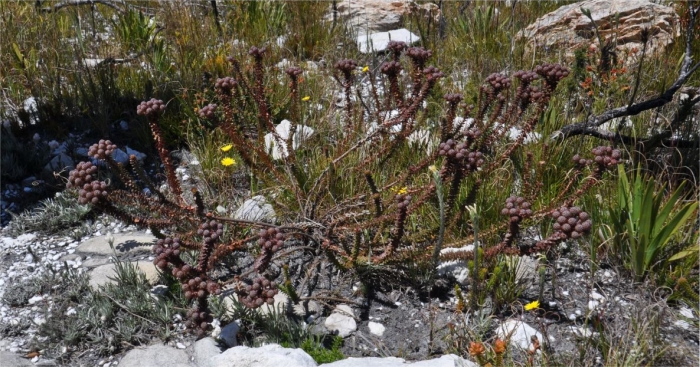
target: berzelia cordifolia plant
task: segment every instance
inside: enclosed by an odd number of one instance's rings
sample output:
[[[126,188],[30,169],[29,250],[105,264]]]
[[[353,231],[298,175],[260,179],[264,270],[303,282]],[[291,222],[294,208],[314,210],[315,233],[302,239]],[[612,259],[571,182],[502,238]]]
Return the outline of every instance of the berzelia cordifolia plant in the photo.
[[[279,225],[221,217],[209,210],[201,194],[194,189],[191,203],[185,199],[157,122],[165,110],[164,102],[152,99],[138,106],[137,112],[148,120],[167,178],[168,192],[159,191],[133,156],[127,165],[117,164],[109,155],[115,148],[110,141],[101,141],[90,149],[91,155],[102,162],[124,183],[122,188],[99,181],[95,164],[83,161],[70,175],[69,186],[80,190],[80,200],[139,227],[150,228],[160,239],[154,247],[155,265],[178,280],[191,303],[188,325],[203,336],[211,319],[206,297],[219,293],[223,286],[233,287],[244,305],[254,308],[270,302],[280,288],[295,302],[309,298],[308,288],[299,293],[290,285],[287,267],[271,266],[295,251],[311,251],[315,256],[328,258],[338,269],[369,275],[379,269],[401,275],[406,264],[418,264],[432,273],[432,255],[440,253],[433,240],[440,227],[445,229],[445,247],[455,247],[471,240],[465,206],[474,204],[477,190],[509,159],[535,127],[559,83],[569,72],[566,67],[549,63],[528,71],[490,75],[480,89],[477,107],[467,106],[461,93],[444,94],[445,110],[438,123],[431,125],[425,101],[435,97],[435,88],[444,76],[436,67],[427,65],[432,51],[398,42],[389,43],[390,59],[375,71],[360,72],[357,61],[345,59],[335,62],[333,77],[339,84],[344,105],[325,121],[302,121],[300,92],[302,69],[294,66],[285,70],[289,82],[288,131],[275,124],[266,88],[265,48],[250,48],[251,65],[230,57],[232,75],[215,80],[211,102],[198,110],[198,115],[225,133],[255,182],[257,194],[264,194],[276,208]],[[535,208],[537,189],[533,189],[529,162],[524,177],[523,193],[508,199],[502,212],[509,223],[507,228],[494,226],[491,234],[503,234],[502,241],[483,248],[486,261],[503,253],[520,255],[551,250],[557,243],[587,234],[592,227],[587,213],[572,204],[608,169],[617,163],[620,152],[603,146],[594,150],[595,160],[576,156],[576,170],[556,200],[547,207]],[[555,220],[553,235],[531,246],[517,244],[522,221],[541,219],[549,215]],[[256,258],[249,269],[228,279],[215,279],[213,270],[226,258],[254,253]],[[437,197],[444,198],[443,224],[429,220],[437,212]],[[469,259],[474,251],[443,254],[442,259]],[[513,127],[520,129],[520,134],[510,142],[507,133]],[[369,91],[363,94],[360,76],[366,80]],[[363,276],[363,281],[372,283],[373,276]],[[195,262],[189,260],[192,253],[198,254]],[[583,173],[592,165],[590,176]],[[318,276],[311,270],[306,277]]]

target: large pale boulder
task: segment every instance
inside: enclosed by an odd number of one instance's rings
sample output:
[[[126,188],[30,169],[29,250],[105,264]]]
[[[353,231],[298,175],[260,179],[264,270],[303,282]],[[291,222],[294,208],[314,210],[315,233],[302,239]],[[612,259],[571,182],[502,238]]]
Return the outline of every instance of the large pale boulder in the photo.
[[[384,32],[373,33],[365,35],[358,35],[357,42],[360,52],[365,53],[377,52],[386,50],[390,41],[400,41],[410,45],[420,40],[420,37],[414,34],[405,28]]]
[[[153,345],[146,347],[133,349],[124,356],[117,366],[124,367],[156,367],[161,366],[184,367],[196,367],[194,364],[189,362],[189,358],[187,354],[184,350],[180,350],[164,345]]]
[[[392,0],[340,0],[337,5],[338,16],[344,19],[349,26],[354,29],[360,34],[367,34],[375,32],[385,32],[402,28],[402,22],[406,15],[414,14],[419,17],[431,17],[437,19],[440,15],[439,9],[437,5],[432,3],[418,4],[412,1]]]
[[[478,367],[476,363],[462,358],[453,354],[450,354],[437,358],[415,362],[404,361],[404,359],[395,357],[380,358],[376,357],[354,358],[349,358],[338,361],[332,363],[322,364],[321,367]]]
[[[300,349],[294,349],[284,348],[276,344],[271,344],[256,348],[251,348],[243,346],[234,347],[229,349],[224,352],[209,359],[207,367],[227,367],[231,366],[246,367],[280,366],[289,367],[317,367],[316,362],[306,353]]]
[[[529,52],[545,50],[562,50],[567,57],[573,57],[575,49],[582,47],[599,46],[594,25],[581,9],[588,9],[602,38],[606,41],[616,42],[618,52],[635,49],[642,51],[642,30],[646,28],[650,30],[649,34],[648,53],[660,53],[679,36],[679,18],[672,7],[653,3],[647,0],[587,0],[562,7],[543,16],[518,33],[517,37],[527,43],[526,48]]]

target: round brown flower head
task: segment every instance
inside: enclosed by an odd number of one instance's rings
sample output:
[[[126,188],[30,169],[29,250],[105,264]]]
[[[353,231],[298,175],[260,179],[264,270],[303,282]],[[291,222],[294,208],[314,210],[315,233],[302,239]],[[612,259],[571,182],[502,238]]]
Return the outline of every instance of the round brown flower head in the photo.
[[[400,62],[393,60],[391,61],[385,62],[380,66],[380,70],[383,74],[387,75],[392,76],[398,75],[401,72],[402,68]]]
[[[107,191],[108,185],[104,182],[95,180],[97,171],[97,167],[90,162],[80,162],[69,174],[67,188],[75,188],[79,189],[79,197],[78,202],[81,204],[97,204],[99,201],[107,196]]]
[[[422,69],[427,61],[432,55],[432,51],[424,49],[423,47],[409,47],[405,53],[419,69]]]
[[[444,95],[444,99],[451,105],[456,105],[460,103],[463,99],[463,95],[458,93],[449,93],[451,94],[446,94]]]
[[[407,49],[407,45],[405,42],[401,41],[390,41],[387,45],[387,49],[392,52],[394,53],[394,55],[395,59],[399,57],[402,52]]]
[[[203,107],[198,111],[198,115],[202,118],[205,119],[214,120],[216,115],[215,114],[215,113],[217,109],[217,104],[207,104],[209,105]]]
[[[502,209],[501,214],[509,216],[512,223],[519,223],[524,218],[531,216],[533,212],[530,208],[531,204],[523,199],[525,198],[512,196],[506,199],[506,205],[504,209]]]
[[[246,286],[243,290],[239,291],[241,302],[246,306],[250,308],[257,308],[266,303],[271,305],[274,301],[274,297],[278,291],[275,283],[263,277],[259,277],[254,279],[252,284]]]
[[[582,157],[578,154],[575,154],[572,159],[576,165],[580,167],[584,167],[591,164],[593,161],[590,159],[586,159]]]
[[[229,92],[237,86],[237,82],[234,78],[230,77],[223,77],[225,78],[220,78],[216,80],[215,84],[215,88],[220,91]]]
[[[294,66],[287,68],[285,71],[285,73],[289,75],[290,77],[295,78],[302,74],[303,72],[304,71],[300,68],[295,66]]]
[[[433,82],[440,78],[444,77],[444,73],[443,73],[437,68],[433,66],[427,66],[423,71],[423,72],[426,76],[426,77],[429,82]]]
[[[575,207],[562,207],[552,212],[552,216],[556,221],[553,225],[554,230],[563,234],[567,238],[571,238],[575,239],[589,233],[592,227],[592,223],[589,214],[574,206]]]
[[[534,71],[541,76],[552,89],[559,83],[559,81],[568,76],[570,72],[568,68],[557,64],[543,64],[535,67]]]
[[[152,98],[148,101],[141,102],[137,107],[137,114],[143,116],[152,117],[162,113],[165,109],[165,103],[161,100]]]
[[[499,91],[509,89],[511,85],[511,81],[506,75],[499,73],[495,73],[488,76],[484,81],[489,84],[493,89],[495,94],[499,92]]]
[[[108,157],[112,155],[112,154],[118,147],[109,140],[101,140],[98,143],[91,145],[88,151],[88,155],[96,159],[104,160]]]
[[[196,330],[198,337],[203,337],[206,333],[209,328],[209,323],[213,321],[213,318],[208,310],[200,309],[199,305],[188,310],[187,315],[187,320],[185,324],[188,328]]]
[[[255,46],[254,46],[250,48],[248,53],[251,57],[252,56],[257,59],[261,59],[267,50],[267,48],[265,47],[259,48]]]
[[[601,168],[606,169],[612,168],[618,164],[621,157],[621,151],[613,148],[609,146],[598,146],[591,151],[595,155],[594,160]]]
[[[344,73],[350,73],[357,68],[358,65],[356,61],[351,59],[342,59],[335,63],[334,67],[340,71]]]

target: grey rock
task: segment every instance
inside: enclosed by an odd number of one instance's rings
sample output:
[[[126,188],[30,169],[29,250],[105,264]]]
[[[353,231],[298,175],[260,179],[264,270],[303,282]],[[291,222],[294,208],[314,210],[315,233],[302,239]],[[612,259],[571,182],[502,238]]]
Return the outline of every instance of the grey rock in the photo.
[[[146,156],[146,154],[140,152],[130,148],[127,145],[126,150],[126,154],[130,156],[133,155],[135,156],[137,160],[142,161]]]
[[[185,351],[162,345],[152,345],[145,348],[139,348],[129,351],[121,360],[118,365],[121,367],[161,367],[165,366],[172,367],[198,367],[194,364],[189,362],[189,357]]]
[[[232,366],[241,367],[264,367],[273,366],[296,367],[317,367],[316,362],[305,352],[301,348],[294,349],[284,348],[276,344],[271,344],[256,348],[251,348],[243,346],[234,347],[210,359],[207,364],[200,367],[228,367]]]
[[[222,328],[220,333],[219,338],[223,340],[225,344],[229,347],[234,347],[238,346],[237,341],[237,335],[240,329],[239,324],[235,321],[228,324]]]
[[[131,232],[127,233],[118,233],[113,235],[94,237],[87,240],[79,245],[75,251],[85,253],[97,254],[105,256],[112,256],[114,253],[109,245],[110,238],[113,238],[114,249],[118,255],[128,252],[139,252],[150,253],[156,240],[155,236],[141,232]]]
[[[373,357],[357,358],[349,358],[331,363],[320,365],[323,367],[403,367],[407,366],[416,367],[479,367],[476,363],[451,354],[434,359],[415,362],[408,362],[401,358],[392,357],[384,358]]]
[[[111,263],[109,259],[104,257],[98,257],[96,258],[91,258],[81,262],[83,268],[93,268]]]
[[[395,30],[361,35],[357,36],[357,42],[360,52],[366,53],[385,51],[390,41],[402,41],[409,45],[420,40],[420,37],[414,34],[405,28]]]
[[[234,218],[237,219],[253,221],[265,221],[272,222],[276,219],[276,214],[271,204],[267,203],[265,196],[258,195],[246,200],[234,214]]]
[[[113,280],[109,279],[115,277],[115,270],[116,264],[105,264],[107,265],[102,265],[95,268],[89,273],[90,278],[89,285],[96,289],[97,288],[108,283],[113,283]],[[158,279],[158,273],[157,269],[153,263],[149,261],[139,261],[131,263],[136,265],[137,269],[145,274],[150,283],[155,283]]]
[[[440,11],[438,5],[431,3],[418,4],[413,1],[362,0],[342,0],[337,3],[338,16],[345,19],[345,23],[356,31],[365,33],[387,31],[399,28],[403,21],[404,17],[408,14],[423,18],[432,18],[433,22],[439,21],[440,15]],[[331,12],[327,17],[329,19],[334,18]]]
[[[44,168],[45,174],[52,174],[55,172],[67,172],[75,168],[75,165],[71,157],[64,153],[60,153],[51,159],[51,160]]]
[[[469,274],[469,270],[466,263],[461,260],[442,261],[437,268],[439,276],[452,277],[462,286],[468,286],[470,281]],[[462,253],[474,252],[474,244],[469,245],[458,248],[445,248],[440,251],[441,254]]]
[[[215,356],[221,354],[221,350],[218,345],[216,341],[211,337],[207,337],[195,342],[193,349],[193,353],[194,363],[200,366],[206,366],[209,360],[210,359]]]
[[[4,367],[30,367],[35,365],[27,359],[23,358],[17,354],[10,352],[4,351],[0,351],[0,364]]]
[[[642,53],[642,29],[650,29],[647,54],[661,54],[680,34],[680,19],[672,7],[654,3],[647,0],[628,0],[622,1],[600,0],[587,0],[561,7],[541,17],[517,34],[518,39],[526,42],[526,50],[529,54],[539,48],[563,51],[565,57],[573,58],[575,50],[580,47],[597,47],[599,43],[592,23],[589,18],[582,13],[581,9],[589,9],[603,41],[613,40],[617,51],[623,52],[635,48],[640,51],[637,56]],[[631,57],[630,60],[638,60],[638,57]]]

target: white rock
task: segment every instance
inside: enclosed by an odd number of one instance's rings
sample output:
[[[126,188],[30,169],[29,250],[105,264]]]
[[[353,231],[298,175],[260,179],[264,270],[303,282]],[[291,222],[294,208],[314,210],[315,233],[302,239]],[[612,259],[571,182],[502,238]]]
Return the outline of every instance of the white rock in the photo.
[[[185,349],[186,347],[185,345],[180,342],[176,343],[176,348],[179,349]]]
[[[32,297],[28,300],[28,304],[30,305],[34,305],[34,304],[43,300],[44,298],[43,296],[39,295]]]
[[[587,305],[588,310],[592,311],[596,310],[596,308],[601,304],[597,301],[593,300],[589,300],[588,304]]]
[[[591,298],[597,301],[604,301],[605,297],[600,294],[594,291],[590,293],[590,296]]]
[[[687,330],[691,328],[691,326],[687,321],[683,320],[676,320],[675,322],[674,320],[674,325],[680,328]]]
[[[287,311],[290,301],[289,297],[283,292],[278,292],[273,298],[273,302],[271,305],[266,303],[259,307],[257,310],[260,314],[264,315],[276,313],[279,314],[283,314]]]
[[[362,53],[369,53],[382,51],[386,50],[387,46],[390,41],[402,41],[409,45],[420,40],[420,37],[414,34],[407,29],[403,28],[384,32],[380,32],[368,34],[362,34],[357,37],[358,50]]]
[[[237,335],[240,329],[238,322],[234,321],[221,328],[221,333],[218,337],[229,347],[237,347]]]
[[[501,339],[505,340],[510,339],[510,344],[515,347],[525,350],[529,350],[531,343],[531,336],[536,335],[541,344],[543,341],[543,337],[541,333],[527,324],[521,321],[513,319],[510,319],[505,321],[497,328],[496,333]]]
[[[276,214],[271,204],[269,204],[264,196],[258,195],[246,200],[234,214],[234,218],[237,219],[252,221],[260,221],[273,222],[276,218]]]
[[[193,364],[189,363],[188,355],[185,351],[162,345],[152,345],[145,348],[137,348],[130,351],[125,355],[119,363],[119,367],[159,367],[163,366],[176,367],[193,367]]]
[[[285,141],[290,138],[289,137],[292,124],[291,121],[285,119],[275,127],[276,132],[280,139],[276,139],[273,133],[266,134],[264,138],[265,145],[267,152],[271,155],[274,160],[285,158],[289,155],[288,148]],[[292,139],[292,148],[295,150],[314,134],[314,129],[304,125],[297,125],[296,130]]]
[[[385,326],[380,323],[370,321],[368,324],[369,331],[373,334],[382,337],[385,330]]]
[[[316,362],[306,353],[300,349],[294,349],[284,348],[276,344],[270,344],[257,348],[252,348],[241,346],[231,348],[222,353],[211,358],[208,362],[208,367],[228,367],[232,366],[241,367],[262,367],[266,366],[295,367],[317,367]]]
[[[23,234],[17,237],[16,240],[21,243],[25,244],[35,240],[36,238],[36,234],[30,233],[26,234]]]
[[[38,109],[38,105],[36,100],[34,97],[30,97],[23,101],[23,107],[25,111],[29,114],[30,118],[30,123],[31,125],[35,125],[39,120]],[[20,125],[21,127],[21,122]]]
[[[203,367],[208,365],[209,359],[221,353],[221,350],[214,339],[210,337],[206,337],[194,343],[193,349],[193,353],[194,363],[198,366]]]
[[[682,307],[679,309],[679,313],[683,316],[690,319],[695,319],[695,317],[693,313],[693,310],[687,307]]]
[[[382,358],[374,357],[357,358],[353,357],[322,365],[324,367],[409,367],[479,367],[476,363],[462,358],[453,354],[448,354],[439,358],[415,362],[408,362],[401,358],[393,357]]]
[[[336,308],[331,315],[326,318],[324,325],[328,330],[333,331],[337,331],[339,336],[344,338],[348,336],[357,329],[357,325],[355,319],[348,315],[353,315],[352,310],[347,311],[349,307],[345,305],[341,305]]]

